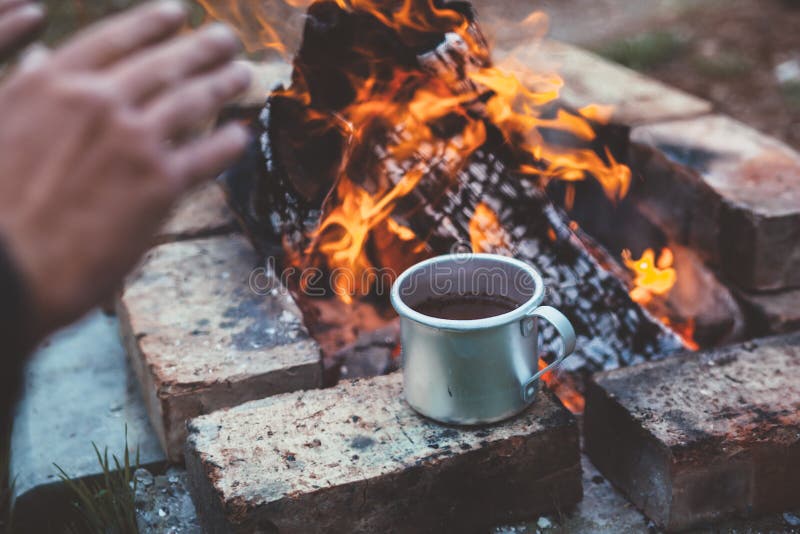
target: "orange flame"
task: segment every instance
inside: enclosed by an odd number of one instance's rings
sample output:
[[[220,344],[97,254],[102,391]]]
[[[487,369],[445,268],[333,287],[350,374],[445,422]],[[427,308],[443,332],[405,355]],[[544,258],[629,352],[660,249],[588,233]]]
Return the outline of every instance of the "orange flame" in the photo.
[[[410,158],[415,162],[400,179],[382,179],[377,190],[368,191],[354,183],[344,169],[326,207],[322,223],[313,236],[304,261],[322,262],[332,269],[351,270],[355,278],[373,265],[365,251],[373,231],[379,227],[403,242],[415,238],[413,231],[390,220],[398,200],[411,192],[428,170],[426,162],[433,162],[453,177],[486,140],[486,120],[498,128],[508,144],[536,164],[524,164],[513,170],[545,180],[579,181],[593,176],[613,201],[626,196],[632,178],[629,168],[617,161],[607,149],[602,156],[588,148],[569,148],[548,143],[542,130],[559,130],[587,143],[596,137],[589,120],[601,121],[608,118],[608,109],[593,105],[574,112],[559,110],[554,117],[545,113],[545,107],[557,99],[564,81],[553,73],[533,73],[515,64],[505,68],[487,66],[490,50],[463,14],[445,7],[437,7],[432,0],[331,0],[344,10],[369,13],[400,36],[416,31],[455,34],[476,58],[475,64],[465,64],[465,78],[454,81],[455,73],[436,73],[396,66],[390,81],[376,72],[349,76],[355,97],[351,105],[332,115],[308,110],[308,128],[338,128],[349,141],[349,151],[368,141],[369,133],[377,124],[398,135],[387,148],[390,155],[400,162]],[[276,28],[280,26],[279,10],[265,6],[305,8],[311,0],[268,0],[259,2],[199,0],[210,17],[233,23],[250,50],[259,46],[286,53],[287,47]],[[462,125],[460,133],[443,140],[435,133],[436,122],[445,117],[457,117]],[[301,83],[281,93],[308,106],[311,97]],[[535,11],[522,22],[527,29],[545,29],[547,17]],[[488,206],[476,208],[475,231],[488,220]],[[491,232],[487,243],[477,245],[497,248],[498,232]],[[336,288],[339,295],[345,295],[344,286]]]
[[[470,220],[469,230],[472,248],[473,252],[479,253],[481,252],[498,253],[508,249],[510,240],[508,234],[502,226],[495,212],[484,203],[482,202],[476,206],[475,212]]]
[[[557,374],[551,371],[542,375],[542,379],[548,386],[559,398],[567,409],[576,414],[583,414],[585,406],[585,398],[577,389],[566,376]],[[540,358],[538,364],[539,371],[544,369],[548,364]]]
[[[624,250],[622,254],[623,262],[632,272],[635,276],[633,282],[634,286],[630,291],[631,298],[636,302],[643,305],[647,304],[656,295],[667,295],[677,281],[677,275],[675,270],[672,266],[674,260],[672,252],[669,248],[662,249],[661,254],[656,262],[654,250],[647,248],[639,260],[633,260],[630,250]]]
[[[694,339],[696,323],[693,317],[681,322],[674,322],[668,318],[665,317],[661,319],[664,324],[678,334],[685,346],[687,348],[691,350],[699,350],[699,344]]]
[[[211,19],[225,22],[233,27],[248,52],[255,52],[268,49],[274,50],[285,56],[288,52],[287,47],[276,28],[281,27],[282,17],[289,9],[305,8],[314,0],[273,0],[241,1],[197,0]]]
[[[646,249],[640,259],[633,259],[630,250],[624,250],[622,254],[623,261],[630,271],[634,274],[633,285],[629,293],[633,300],[646,308],[653,314],[659,318],[661,322],[675,332],[681,339],[686,347],[692,350],[696,350],[700,347],[694,338],[695,330],[695,320],[691,318],[678,318],[670,317],[669,305],[665,306],[666,298],[677,281],[677,272],[673,266],[674,262],[674,256],[672,250],[664,247],[656,261],[653,249]],[[654,296],[663,297],[657,301]]]

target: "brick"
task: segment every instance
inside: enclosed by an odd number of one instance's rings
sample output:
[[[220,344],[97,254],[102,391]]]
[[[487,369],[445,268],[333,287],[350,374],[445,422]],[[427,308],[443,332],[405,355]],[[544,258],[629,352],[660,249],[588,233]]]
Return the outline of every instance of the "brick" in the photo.
[[[664,311],[659,312],[653,303],[653,310],[656,316],[667,315],[684,322],[692,321],[694,325],[692,338],[701,346],[708,347],[725,345],[751,338],[746,335],[746,319],[741,306],[730,289],[718,279],[714,272],[706,266],[693,249],[670,242],[669,247],[673,254],[674,260],[673,266],[678,274],[676,283],[666,297]],[[634,227],[640,231],[642,227]]]
[[[249,244],[240,236],[224,236],[159,245],[149,252],[141,265],[127,282],[118,305],[122,332],[133,367],[140,381],[151,421],[170,459],[180,462],[186,433],[185,421],[198,415],[251,400],[289,391],[319,387],[321,383],[320,350],[302,326],[299,313],[288,294],[259,295],[250,288],[249,279],[258,262]]]
[[[582,49],[565,43],[549,40],[539,43],[534,41],[515,47],[507,52],[499,51],[494,56],[500,59],[512,58],[534,72],[556,72],[564,79],[564,85],[561,91],[561,99],[569,105],[578,108],[591,104],[613,106],[612,121],[628,125],[637,125],[702,115],[711,112],[710,103],[676,89]]]
[[[774,293],[750,293],[739,291],[737,295],[749,316],[750,325],[755,335],[772,335],[789,333],[800,330],[800,290],[788,290]]]
[[[642,126],[633,130],[632,139],[642,145],[633,151],[632,164],[643,176],[634,188],[631,195],[643,205],[646,212],[681,241],[705,252],[727,277],[745,290],[773,290],[800,287],[800,155],[782,143],[725,116],[710,116],[701,118]]]
[[[162,228],[157,239],[159,243],[213,236],[233,232],[236,227],[235,217],[226,204],[223,191],[216,183],[210,182],[199,187],[182,198]]]
[[[336,388],[283,395],[207,415],[191,421],[186,457],[193,495],[208,532],[433,532],[467,530],[471,531],[552,511],[568,509],[581,499],[581,474],[577,426],[574,417],[548,392],[542,392],[531,409],[510,421],[482,428],[445,427],[415,414],[402,399],[402,378],[399,372],[387,376],[342,383]]]
[[[669,530],[678,530],[709,523],[733,516],[748,516],[785,511],[800,505],[800,335],[766,339],[701,353],[691,353],[655,362],[596,375],[587,387],[584,426],[586,451],[598,469],[659,525]]]

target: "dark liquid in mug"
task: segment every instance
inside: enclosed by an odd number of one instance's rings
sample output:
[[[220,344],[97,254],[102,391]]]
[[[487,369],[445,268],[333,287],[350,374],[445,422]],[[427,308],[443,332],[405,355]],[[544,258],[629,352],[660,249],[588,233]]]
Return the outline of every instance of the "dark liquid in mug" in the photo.
[[[519,307],[518,303],[507,297],[486,295],[450,295],[448,296],[437,296],[429,298],[410,307],[420,313],[432,317],[454,320],[476,320],[505,314]]]

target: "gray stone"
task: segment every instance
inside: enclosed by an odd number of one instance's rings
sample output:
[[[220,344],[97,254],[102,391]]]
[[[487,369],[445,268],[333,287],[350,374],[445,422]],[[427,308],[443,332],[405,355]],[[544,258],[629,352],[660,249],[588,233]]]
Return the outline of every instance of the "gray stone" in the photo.
[[[614,122],[630,125],[648,124],[661,121],[698,116],[711,112],[710,103],[671,87],[620,65],[611,62],[580,48],[556,41],[549,40],[539,43],[531,41],[508,51],[499,51],[495,56],[502,62],[503,58],[512,58],[527,69],[536,73],[549,72],[557,73],[565,80],[561,92],[561,100],[577,109],[592,104],[598,104],[613,107],[611,118]]]
[[[145,469],[138,470],[135,474],[137,482],[135,497],[136,513],[139,532],[153,534],[200,534],[202,531],[193,501],[190,496],[186,471],[172,466],[162,475],[155,476]]]
[[[670,530],[678,530],[714,522],[731,517],[780,512],[800,506],[800,411],[796,402],[800,397],[800,335],[766,339],[701,353],[691,353],[647,364],[598,374],[587,387],[584,426],[586,451],[599,470],[628,496],[630,500],[658,524]]]
[[[800,286],[800,155],[782,143],[725,116],[710,116],[701,118],[648,125],[633,129],[632,139],[641,145],[633,150],[631,164],[643,175],[630,194],[649,216],[678,240],[706,253],[707,258],[718,266],[725,275],[745,290],[777,290]]]
[[[157,238],[159,243],[219,235],[232,232],[236,229],[235,217],[227,205],[221,188],[213,181],[200,186],[181,199],[162,228]]]
[[[569,510],[581,497],[578,431],[575,419],[548,391],[541,392],[535,404],[525,413],[504,423],[475,429],[443,426],[415,414],[402,399],[402,376],[398,374],[344,383],[334,388],[282,395],[206,415],[190,422],[186,458],[193,493],[206,529],[212,532],[401,532],[474,530],[503,522],[520,520],[558,509]]]
[[[74,479],[94,478],[102,472],[91,443],[121,458],[124,451],[126,426],[131,451],[139,450],[141,465],[157,468],[166,461],[157,438],[150,425],[135,378],[127,367],[124,349],[119,337],[117,319],[94,311],[82,321],[54,335],[35,352],[26,366],[23,393],[15,411],[12,439],[10,478],[15,481],[16,522],[30,531],[35,531],[43,518],[41,511],[64,503],[63,495],[59,491],[58,473],[53,464],[58,464]]]
[[[782,334],[800,330],[800,289],[763,293],[751,293],[739,291],[737,295],[748,313],[751,327],[755,334],[760,336]]]
[[[118,305],[121,327],[128,352],[142,387],[150,419],[171,461],[181,461],[186,432],[185,421],[198,415],[278,393],[320,387],[322,374],[319,347],[308,335],[290,295],[276,289],[260,294],[258,285],[262,279],[256,257],[247,241],[242,236],[223,236],[161,245],[151,250],[126,284]]]

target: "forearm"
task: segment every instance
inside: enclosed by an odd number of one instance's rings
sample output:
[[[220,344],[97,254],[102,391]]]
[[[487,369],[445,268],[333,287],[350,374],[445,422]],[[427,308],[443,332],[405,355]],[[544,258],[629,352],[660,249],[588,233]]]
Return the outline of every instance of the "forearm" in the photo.
[[[30,320],[25,284],[5,244],[0,241],[0,422],[5,420],[18,392],[21,379],[21,371],[25,356],[31,349],[34,342]]]

